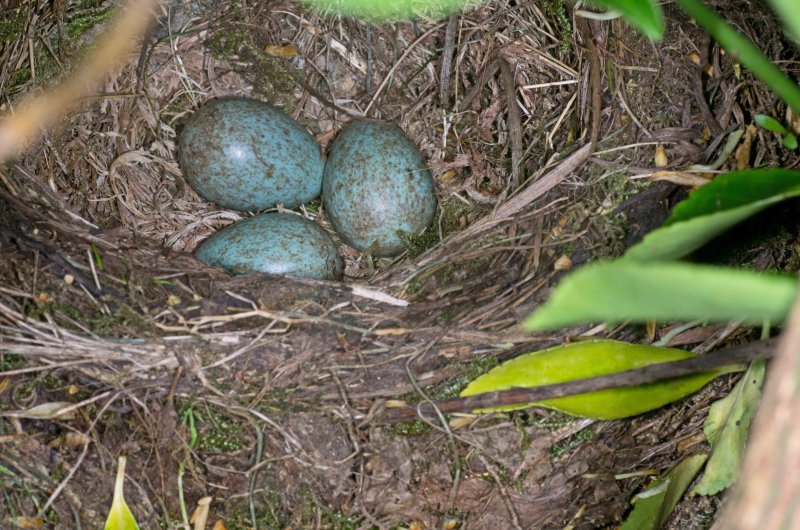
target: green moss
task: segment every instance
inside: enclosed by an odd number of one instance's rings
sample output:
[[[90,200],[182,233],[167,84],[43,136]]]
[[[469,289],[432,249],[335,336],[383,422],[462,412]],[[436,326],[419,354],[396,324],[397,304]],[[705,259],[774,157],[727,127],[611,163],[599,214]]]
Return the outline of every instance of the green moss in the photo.
[[[246,446],[245,433],[239,422],[210,407],[206,404],[194,402],[190,399],[181,399],[178,403],[179,418],[192,418],[194,422],[194,431],[189,435],[196,438],[196,442],[193,438],[190,442],[191,446],[195,444],[198,450],[222,453],[227,453],[239,450]],[[187,425],[191,425],[190,421]]]
[[[563,456],[571,454],[581,443],[591,440],[594,436],[594,432],[590,428],[585,428],[566,439],[554,445],[550,449],[550,456],[552,460],[557,460]]]
[[[213,31],[206,45],[217,58],[230,61],[235,65],[247,64],[238,71],[253,82],[254,93],[260,95],[267,101],[281,107],[288,106],[295,103],[292,93],[294,81],[284,60],[266,54],[254,39],[255,32],[249,25],[240,5],[233,3],[224,23]]]
[[[397,233],[404,241],[408,255],[412,259],[417,257],[440,242],[440,230],[443,237],[462,228],[461,223],[463,216],[470,212],[471,208],[461,201],[451,198],[439,203],[434,219],[431,225],[419,235],[409,234],[402,232]]]
[[[283,512],[280,496],[276,492],[268,491],[253,500],[257,503],[256,512],[256,520],[258,527],[267,530],[283,530],[287,526],[282,522],[288,519],[287,515]],[[252,529],[252,523],[249,504],[246,498],[237,498],[225,502],[225,522],[227,530],[247,530]]]
[[[23,356],[11,354],[0,354],[0,372],[9,371],[21,367],[24,363],[25,360]]]
[[[25,66],[14,72],[13,78],[11,83],[13,87],[14,86],[22,85],[28,83],[32,78],[32,73],[29,67]]]
[[[295,528],[319,528],[325,530],[354,530],[361,527],[363,520],[363,516],[348,515],[339,509],[330,509],[317,502],[311,493],[307,492],[303,496],[299,525]],[[254,498],[257,527],[266,530],[284,530],[290,527],[294,518],[284,510],[282,497],[279,493],[271,490]],[[226,501],[224,515],[226,527],[230,530],[246,530],[253,529],[249,505],[247,499],[240,499]]]
[[[24,29],[24,21],[20,15],[15,18],[9,18],[0,20],[0,40],[7,42],[16,38],[21,34]]]
[[[198,450],[222,453],[234,452],[245,447],[242,427],[238,422],[217,412],[208,409],[201,412],[195,411],[195,419],[198,432]]]
[[[355,530],[361,527],[362,517],[351,515],[347,515],[338,509],[337,511],[329,512],[322,515],[322,527],[331,530]]]
[[[572,24],[570,16],[568,12],[565,0],[545,0],[544,5],[546,15],[556,21],[561,33],[560,37],[561,51],[565,53],[571,49],[574,30]]]
[[[389,434],[396,436],[420,436],[431,432],[432,428],[429,424],[417,419],[405,421],[392,424],[389,429]]]
[[[99,11],[88,13],[77,17],[70,21],[65,28],[65,32],[68,37],[73,40],[79,39],[94,27],[106,21],[111,17],[112,12],[111,8]]]
[[[576,422],[576,418],[572,416],[554,411],[549,412],[547,416],[543,416],[535,412],[530,412],[523,410],[514,414],[515,421],[520,428],[524,430],[531,428],[542,431],[548,432],[562,429]]]
[[[61,313],[98,335],[105,336],[118,336],[122,333],[132,329],[139,335],[149,335],[153,331],[150,323],[130,307],[126,305],[119,306],[113,314],[100,313],[87,317],[80,309],[57,300],[53,300],[38,304],[28,310],[28,316],[32,318],[39,318],[46,314],[54,314]],[[66,328],[74,331],[83,332],[81,328],[66,322],[59,322]]]

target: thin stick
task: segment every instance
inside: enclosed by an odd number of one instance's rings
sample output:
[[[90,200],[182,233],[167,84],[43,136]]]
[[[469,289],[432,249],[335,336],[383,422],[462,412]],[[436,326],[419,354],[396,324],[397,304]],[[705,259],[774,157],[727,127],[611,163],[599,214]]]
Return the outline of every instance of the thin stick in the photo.
[[[522,129],[520,112],[517,104],[516,93],[516,83],[511,66],[506,59],[500,58],[499,63],[503,85],[506,92],[506,104],[507,110],[508,132],[510,138],[511,148],[511,189],[514,190],[519,187],[521,180],[520,168],[523,148],[522,143]]]
[[[109,72],[113,69],[138,40],[146,29],[158,0],[131,0],[118,14],[116,23],[95,42],[94,51],[80,70],[73,76],[53,90],[49,90],[26,105],[12,116],[0,121],[0,161],[4,161],[16,155],[30,145],[44,127],[50,124],[63,115],[83,96]]]
[[[441,108],[448,108],[449,104],[452,69],[455,41],[458,24],[458,14],[453,14],[448,21],[445,36],[445,43],[442,52],[442,59],[439,79],[440,85],[440,91],[439,96]]]

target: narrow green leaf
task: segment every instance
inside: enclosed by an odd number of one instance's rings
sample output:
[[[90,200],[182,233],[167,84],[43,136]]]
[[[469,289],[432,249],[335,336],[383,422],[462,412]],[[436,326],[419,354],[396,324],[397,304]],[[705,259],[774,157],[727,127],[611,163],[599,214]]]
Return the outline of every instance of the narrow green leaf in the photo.
[[[770,0],[771,5],[781,20],[789,31],[798,42],[800,42],[800,11],[796,8],[798,7],[797,0]]]
[[[734,172],[719,176],[715,180],[691,193],[687,199],[676,206],[670,218],[659,228],[651,232],[638,244],[628,249],[624,257],[642,261],[677,259],[695,250],[741,221],[776,203],[800,195],[800,171],[776,168],[761,170],[749,170]]]
[[[615,261],[590,264],[574,272],[562,281],[545,304],[525,320],[524,327],[531,331],[540,331],[587,322],[662,321],[701,319],[716,322],[739,320],[758,325],[766,319],[775,323],[782,322],[788,313],[797,290],[797,283],[794,279],[777,275],[711,266],[675,262],[661,263],[640,262],[624,259]]]
[[[659,2],[655,0],[591,0],[590,3],[601,7],[619,12],[625,19],[630,24],[652,40],[656,41],[662,39],[664,28],[664,23],[663,14]]]
[[[126,456],[120,456],[118,462],[118,467],[113,496],[112,505],[105,524],[105,530],[138,530],[138,526],[131,512],[124,499],[123,491],[126,460]]]
[[[788,133],[788,130],[779,121],[774,118],[770,116],[761,114],[756,114],[753,120],[760,126],[766,130],[784,135]]]
[[[728,396],[712,404],[704,426],[704,431],[713,451],[701,480],[692,490],[692,494],[714,495],[731,486],[737,478],[742,463],[748,431],[760,399],[765,370],[765,361],[752,362],[745,374]]]
[[[796,136],[792,133],[787,133],[783,138],[782,142],[785,147],[792,150],[797,149],[798,145],[798,141]]]
[[[744,133],[744,129],[738,129],[731,132],[728,137],[723,148],[715,160],[710,164],[695,164],[689,167],[690,171],[707,172],[712,172],[716,171],[725,164],[736,149]]]
[[[514,388],[533,387],[616,373],[658,363],[684,359],[695,356],[692,352],[682,350],[635,344],[611,340],[595,340],[568,344],[522,355],[495,368],[473,381],[462,391],[461,397]],[[597,419],[617,419],[636,415],[658,408],[695,392],[715,377],[736,369],[736,367],[726,367],[721,369],[639,386],[607,389],[584,394],[540,401],[535,403],[497,407],[483,409],[478,412],[506,411],[538,406],[558,410],[572,415]]]
[[[655,481],[651,486],[634,498],[634,508],[619,530],[659,530],[668,519],[686,490],[701,468],[707,457],[705,454],[697,454],[684,459],[663,477]]]
[[[91,246],[92,253],[98,270],[102,271],[103,269],[103,264],[102,257],[99,251],[95,245],[96,244],[92,243]]]

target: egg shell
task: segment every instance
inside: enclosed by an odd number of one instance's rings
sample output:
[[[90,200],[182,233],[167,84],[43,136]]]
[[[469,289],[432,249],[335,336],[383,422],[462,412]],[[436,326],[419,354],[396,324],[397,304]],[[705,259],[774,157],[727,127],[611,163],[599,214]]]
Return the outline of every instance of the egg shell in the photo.
[[[214,100],[204,105],[191,116],[180,133],[178,151],[179,162],[185,179],[202,197],[223,207],[243,211],[261,210],[274,207],[279,203],[290,209],[316,198],[320,193],[324,164],[319,145],[306,129],[282,111],[266,103],[250,98],[230,97]]]
[[[422,156],[410,138],[396,125],[370,120],[358,120],[350,124],[339,133],[329,149],[323,177],[323,201],[326,212],[334,228],[348,244],[362,251],[370,250],[374,256],[391,256],[404,251],[405,244],[398,232],[417,235],[430,225],[436,210],[436,200],[432,178]]]
[[[342,274],[342,261],[338,254],[337,247],[327,232],[315,223],[301,216],[289,213],[266,213],[239,221],[221,230],[202,242],[195,252],[196,257],[209,265],[222,267],[233,273],[261,272],[278,275],[287,275],[323,279],[339,279]]]

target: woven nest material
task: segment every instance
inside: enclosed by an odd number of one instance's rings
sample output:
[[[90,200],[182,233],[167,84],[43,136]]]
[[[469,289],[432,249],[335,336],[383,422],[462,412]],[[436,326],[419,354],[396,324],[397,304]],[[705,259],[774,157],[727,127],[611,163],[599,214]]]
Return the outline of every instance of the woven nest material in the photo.
[[[164,5],[143,46],[17,161],[0,169],[0,355],[25,361],[6,368],[4,376],[25,383],[42,373],[65,378],[81,391],[69,406],[32,420],[91,434],[73,470],[52,505],[59,519],[101,523],[112,474],[98,472],[111,464],[110,454],[129,453],[128,469],[139,485],[129,502],[146,525],[177,509],[175,474],[183,454],[195,464],[182,483],[190,504],[205,494],[220,500],[214,512],[229,523],[275,514],[276,525],[311,525],[304,513],[310,503],[320,520],[326,509],[351,516],[366,528],[419,522],[431,528],[455,518],[475,528],[564,527],[575,517],[585,528],[613,522],[626,510],[628,496],[644,478],[613,479],[616,470],[668,466],[675,446],[637,438],[654,425],[669,425],[671,439],[687,439],[699,432],[699,416],[679,407],[639,423],[610,422],[592,432],[596,441],[576,466],[542,457],[554,444],[575,438],[589,423],[566,423],[543,434],[536,426],[469,417],[465,431],[431,417],[426,435],[413,440],[395,436],[380,420],[382,411],[399,399],[413,400],[464,375],[475,366],[559,342],[563,336],[530,336],[517,327],[569,265],[561,256],[569,246],[575,266],[605,245],[625,244],[625,235],[608,240],[609,222],[599,232],[576,198],[598,199],[584,189],[589,179],[603,190],[593,209],[610,211],[616,168],[632,159],[600,157],[584,172],[598,130],[620,130],[632,142],[641,132],[599,99],[601,84],[591,82],[589,50],[609,39],[608,27],[585,28],[579,46],[562,3],[495,2],[446,20],[378,25],[308,11],[288,2],[174,2]],[[366,116],[400,124],[428,159],[442,207],[430,232],[409,242],[409,252],[394,260],[375,261],[342,244],[346,281],[331,282],[253,275],[234,277],[200,263],[189,254],[202,239],[243,216],[206,202],[184,183],[175,156],[176,135],[188,115],[210,98],[242,94],[275,103],[308,128],[324,146],[353,117]],[[101,2],[27,2],[5,10],[26,29],[0,45],[0,89],[14,101],[33,95],[79,61],[95,31],[52,44],[88,17],[104,18],[109,7]],[[188,451],[188,428],[175,419],[175,401],[233,417],[248,432],[238,454]],[[702,159],[702,128],[670,121],[670,111],[654,109],[648,134],[673,146],[671,154],[677,162]],[[0,463],[44,460],[44,438],[29,446],[0,447]],[[142,428],[115,423],[123,437],[93,430],[108,410]],[[329,229],[323,209],[315,202],[299,211]],[[30,399],[5,416],[19,421],[37,400]],[[245,500],[248,508],[238,520],[230,504]],[[624,97],[633,107],[657,92]],[[681,63],[677,71],[691,77],[694,65]],[[52,492],[52,476],[35,484]],[[707,395],[692,402],[698,409],[707,405]],[[27,64],[28,79],[13,78]],[[617,27],[619,38],[639,38]],[[29,55],[50,58],[30,65]],[[159,481],[146,477],[157,466]]]

